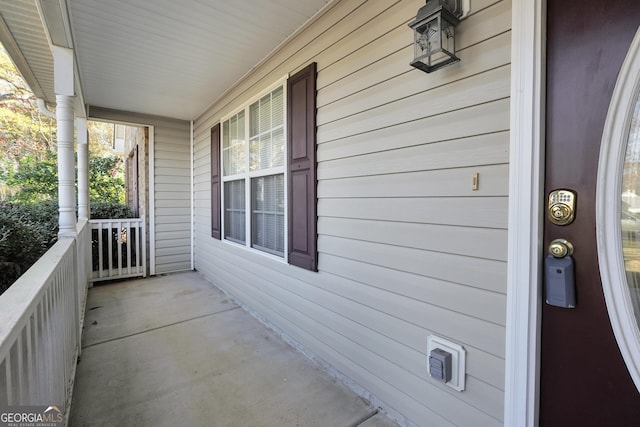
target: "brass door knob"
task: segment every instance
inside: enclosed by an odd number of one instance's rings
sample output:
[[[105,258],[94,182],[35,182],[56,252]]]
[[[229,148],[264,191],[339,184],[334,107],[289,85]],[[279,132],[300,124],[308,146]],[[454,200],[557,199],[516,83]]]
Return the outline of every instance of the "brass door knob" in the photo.
[[[550,244],[548,250],[550,255],[556,258],[563,258],[566,256],[570,256],[574,253],[574,248],[573,244],[565,239],[554,239]]]

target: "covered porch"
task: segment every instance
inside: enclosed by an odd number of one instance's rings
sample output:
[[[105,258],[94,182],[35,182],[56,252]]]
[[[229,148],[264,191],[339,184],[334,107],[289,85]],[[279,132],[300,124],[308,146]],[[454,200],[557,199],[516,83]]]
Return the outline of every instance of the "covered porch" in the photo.
[[[70,418],[72,426],[93,426],[134,425],[138,426],[177,425],[200,426],[210,425],[239,426],[392,426],[389,420],[338,381],[332,378],[256,320],[195,271],[157,277],[119,282],[89,289],[81,358],[77,369]]]

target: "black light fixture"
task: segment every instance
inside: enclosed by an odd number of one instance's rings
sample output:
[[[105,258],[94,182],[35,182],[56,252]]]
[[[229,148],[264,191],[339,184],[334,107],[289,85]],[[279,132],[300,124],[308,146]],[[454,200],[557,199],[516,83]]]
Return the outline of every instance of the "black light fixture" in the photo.
[[[426,5],[420,8],[414,21],[408,24],[414,30],[414,59],[410,65],[428,73],[460,60],[455,53],[455,27],[458,23],[463,13],[461,0],[427,0]]]

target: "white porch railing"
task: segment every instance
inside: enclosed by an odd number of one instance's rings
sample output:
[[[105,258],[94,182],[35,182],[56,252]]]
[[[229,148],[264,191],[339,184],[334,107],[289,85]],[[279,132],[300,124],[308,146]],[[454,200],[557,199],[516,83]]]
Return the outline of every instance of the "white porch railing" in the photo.
[[[146,236],[144,220],[136,218],[113,220],[115,219],[90,220],[93,261],[90,282],[122,278],[146,276]]]
[[[67,417],[70,404],[76,365],[80,350],[82,323],[88,280],[88,267],[91,254],[88,250],[90,231],[87,221],[78,224],[78,238],[62,238],[0,297],[0,407],[19,405],[43,405],[64,407]]]

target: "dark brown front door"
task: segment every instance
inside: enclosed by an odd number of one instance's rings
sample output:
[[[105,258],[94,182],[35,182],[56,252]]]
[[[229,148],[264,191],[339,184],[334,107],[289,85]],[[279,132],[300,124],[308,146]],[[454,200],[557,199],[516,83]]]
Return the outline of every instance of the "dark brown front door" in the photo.
[[[540,380],[540,426],[640,426],[640,395],[629,375],[613,334],[605,303],[598,265],[595,220],[595,186],[600,144],[605,120],[618,73],[640,22],[640,2],[636,0],[571,0],[548,2],[547,43],[546,177],[545,196],[555,189],[568,188],[578,193],[575,222],[562,227],[545,221],[545,248],[555,238],[565,238],[575,245],[576,309],[567,309],[543,304]]]

